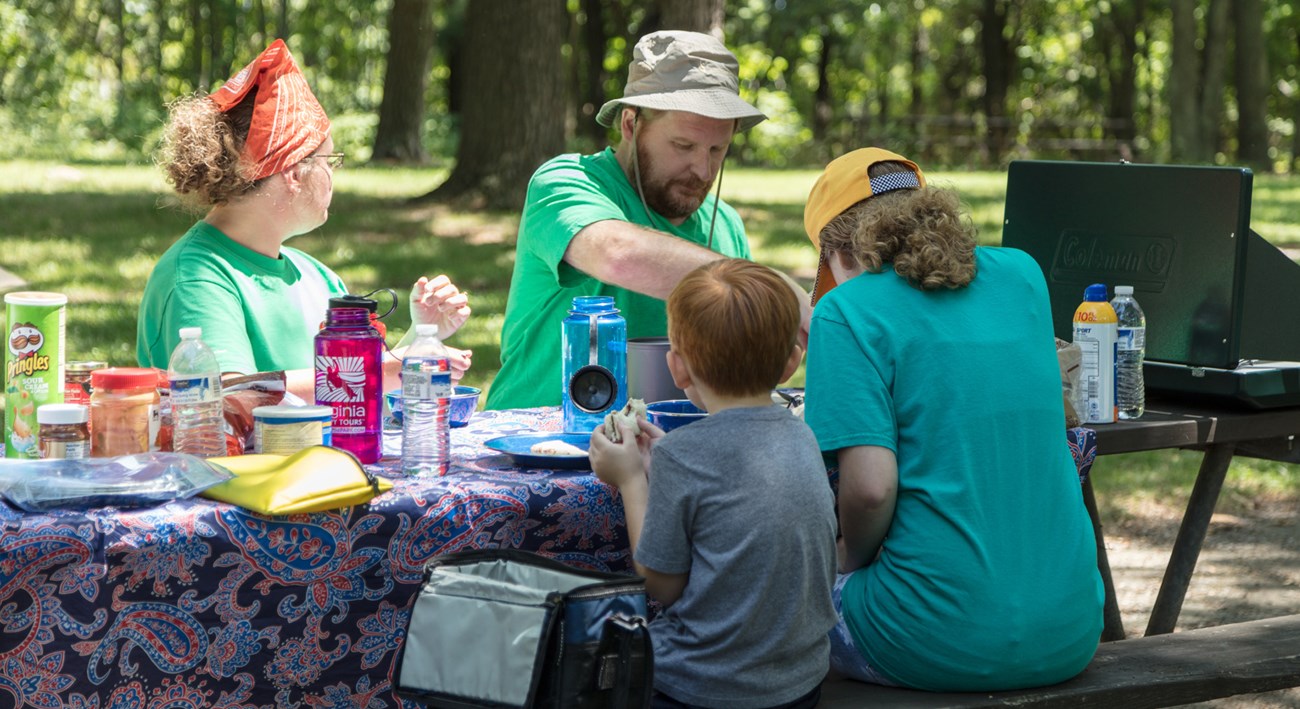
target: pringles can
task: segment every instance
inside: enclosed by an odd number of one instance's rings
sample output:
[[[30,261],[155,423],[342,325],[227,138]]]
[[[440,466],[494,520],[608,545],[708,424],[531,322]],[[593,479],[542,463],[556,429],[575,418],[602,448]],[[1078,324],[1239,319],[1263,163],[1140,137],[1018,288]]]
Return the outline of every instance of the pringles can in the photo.
[[[5,452],[7,458],[39,458],[36,411],[41,405],[62,403],[64,399],[65,323],[66,294],[28,291],[9,293],[4,296],[8,324],[5,354],[6,373]]]

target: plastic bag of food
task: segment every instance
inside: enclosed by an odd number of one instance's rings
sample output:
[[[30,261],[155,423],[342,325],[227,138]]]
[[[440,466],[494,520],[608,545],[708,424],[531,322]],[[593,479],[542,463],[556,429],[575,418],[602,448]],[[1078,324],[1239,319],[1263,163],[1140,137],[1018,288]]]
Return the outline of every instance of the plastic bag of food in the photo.
[[[254,427],[253,408],[281,404],[286,398],[285,374],[281,371],[256,373],[249,375],[225,374],[222,379],[223,427],[225,434],[227,456],[239,455],[253,449]],[[173,423],[169,406],[164,404],[164,414],[157,441],[159,450],[172,451]],[[168,393],[160,388],[160,397],[165,400],[169,399]]]
[[[111,506],[121,508],[147,507],[178,499],[187,498],[234,477],[230,472],[193,455],[152,452],[141,454],[104,458],[33,460],[11,459],[0,460],[0,495],[16,507],[29,512],[41,512],[53,509],[83,510]]]
[[[1077,411],[1077,407],[1079,394],[1082,390],[1080,384],[1082,372],[1081,364],[1082,358],[1082,351],[1079,345],[1056,338],[1056,347],[1061,378],[1063,398],[1067,427],[1076,427],[1080,425],[1080,421]]]

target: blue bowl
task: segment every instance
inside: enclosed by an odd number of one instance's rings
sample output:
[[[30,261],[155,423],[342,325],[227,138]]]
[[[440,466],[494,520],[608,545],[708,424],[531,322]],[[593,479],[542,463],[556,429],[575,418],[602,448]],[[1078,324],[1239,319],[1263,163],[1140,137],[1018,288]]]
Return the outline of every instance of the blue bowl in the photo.
[[[481,392],[479,388],[464,386],[456,386],[450,403],[449,422],[451,427],[462,427],[466,426],[477,407]],[[385,399],[393,419],[399,424],[402,420],[402,390],[396,389],[385,393]]]
[[[650,403],[646,407],[648,420],[666,432],[706,417],[708,413],[697,407],[689,400],[682,399],[680,400],[669,400]]]

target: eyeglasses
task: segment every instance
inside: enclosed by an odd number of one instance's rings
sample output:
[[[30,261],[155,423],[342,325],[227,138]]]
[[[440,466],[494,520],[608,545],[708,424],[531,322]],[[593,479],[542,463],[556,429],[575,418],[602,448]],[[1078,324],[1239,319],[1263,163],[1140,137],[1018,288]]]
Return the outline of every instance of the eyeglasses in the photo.
[[[346,153],[339,152],[334,153],[312,154],[306,159],[315,158],[320,158],[325,159],[330,168],[335,169],[342,167]]]

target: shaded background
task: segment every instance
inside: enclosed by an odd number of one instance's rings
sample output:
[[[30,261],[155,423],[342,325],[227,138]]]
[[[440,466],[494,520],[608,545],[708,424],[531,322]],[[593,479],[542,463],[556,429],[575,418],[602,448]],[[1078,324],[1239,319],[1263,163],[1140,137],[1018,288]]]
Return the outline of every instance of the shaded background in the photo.
[[[157,140],[167,100],[213,89],[278,36],[286,39],[334,122],[335,143],[354,160],[453,168],[429,180],[430,197],[508,209],[520,206],[528,175],[543,159],[567,149],[593,151],[608,140],[592,117],[601,103],[620,94],[635,37],[660,28],[692,28],[721,36],[741,60],[742,93],[772,119],[737,139],[732,158],[744,164],[777,167],[817,165],[851,147],[885,144],[933,166],[996,168],[1023,157],[1248,165],[1260,173],[1296,171],[1300,139],[1300,0],[675,0],[374,0],[346,3],[299,0],[0,0],[0,152],[6,158],[147,162]]]

